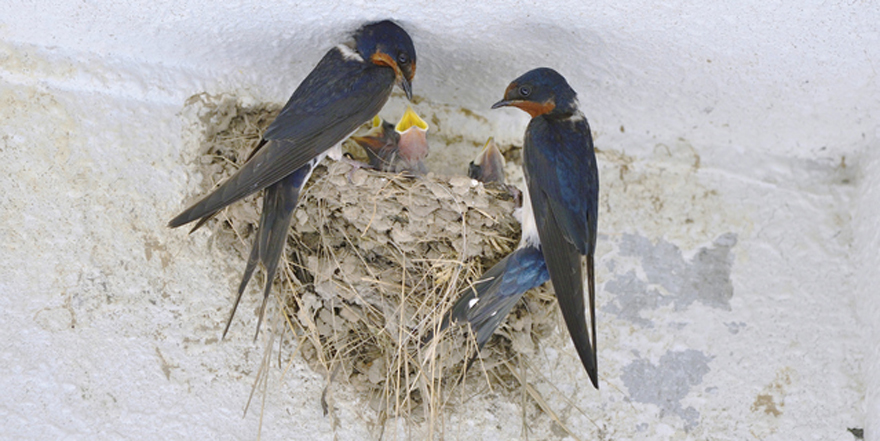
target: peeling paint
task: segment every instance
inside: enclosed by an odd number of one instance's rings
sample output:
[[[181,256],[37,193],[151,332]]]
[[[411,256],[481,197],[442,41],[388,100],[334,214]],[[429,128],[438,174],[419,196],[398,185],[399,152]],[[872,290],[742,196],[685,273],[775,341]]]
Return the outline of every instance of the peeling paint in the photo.
[[[606,283],[604,288],[605,292],[615,294],[614,299],[605,305],[602,310],[616,315],[620,318],[644,327],[653,327],[654,323],[640,315],[640,311],[657,309],[661,304],[667,303],[656,289],[649,289],[647,283],[640,279],[632,269],[626,273],[620,275]]]
[[[682,407],[681,400],[687,396],[693,386],[701,384],[704,376],[710,371],[708,364],[712,358],[697,350],[690,349],[683,351],[670,351],[661,356],[658,364],[653,364],[649,360],[641,358],[635,360],[624,368],[622,378],[631,399],[637,402],[655,404],[661,409],[661,416],[665,413],[675,414],[685,421],[685,430],[690,430],[697,426],[700,420],[700,412],[692,406]]]
[[[602,309],[641,326],[652,327],[653,323],[640,315],[641,311],[656,309],[661,306],[671,304],[676,312],[685,309],[696,301],[714,308],[730,310],[729,300],[733,295],[733,287],[730,277],[734,258],[731,251],[737,241],[736,233],[728,233],[718,237],[710,247],[701,248],[690,261],[686,260],[678,247],[661,239],[655,244],[645,237],[624,233],[620,245],[620,256],[639,257],[646,281],[639,278],[635,271],[631,270],[612,279],[605,284],[604,290],[617,296]]]

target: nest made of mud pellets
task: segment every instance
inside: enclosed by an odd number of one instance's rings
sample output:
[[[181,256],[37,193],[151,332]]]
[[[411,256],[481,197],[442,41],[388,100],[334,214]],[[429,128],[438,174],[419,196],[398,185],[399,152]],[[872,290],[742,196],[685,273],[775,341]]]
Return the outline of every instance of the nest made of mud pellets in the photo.
[[[272,291],[281,296],[300,353],[312,368],[339,381],[346,381],[369,396],[374,409],[382,415],[416,417],[421,406],[426,413],[442,408],[464,376],[464,368],[476,349],[462,327],[456,327],[426,345],[422,341],[436,330],[443,315],[478,276],[514,249],[519,241],[519,225],[512,215],[514,203],[506,190],[486,187],[464,176],[415,178],[360,169],[327,160],[318,167],[303,192],[293,222],[279,279]],[[214,184],[224,181],[243,162],[279,109],[273,105],[242,106],[235,98],[198,96],[190,100],[204,126],[202,172]],[[557,322],[555,301],[546,286],[527,294],[486,347],[470,371],[481,371],[479,378],[508,390],[521,386],[510,366],[513,359],[534,354],[537,339],[546,336]],[[258,196],[233,205],[208,226],[215,234],[214,243],[234,248],[245,261],[259,220]]]

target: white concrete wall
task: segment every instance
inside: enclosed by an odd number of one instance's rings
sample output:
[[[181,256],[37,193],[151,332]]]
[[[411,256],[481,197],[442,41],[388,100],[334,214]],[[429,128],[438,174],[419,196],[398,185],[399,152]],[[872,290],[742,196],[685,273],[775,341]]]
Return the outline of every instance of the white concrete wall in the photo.
[[[671,2],[557,1],[540,9],[524,2],[441,2],[423,5],[400,1],[337,3],[166,1],[7,1],[0,6],[0,235],[5,239],[0,260],[0,439],[119,439],[250,438],[257,432],[257,414],[239,419],[262,349],[245,336],[220,344],[215,341],[243,264],[212,248],[208,233],[188,237],[163,225],[200,183],[184,100],[199,92],[232,94],[249,100],[282,102],[328,48],[363,21],[393,16],[412,33],[419,55],[415,92],[431,101],[482,110],[499,99],[508,81],[534,66],[548,65],[565,74],[579,94],[603,155],[602,271],[605,389],[600,393],[571,395],[587,416],[575,412],[565,421],[593,436],[599,428],[614,439],[853,439],[844,429],[869,425],[867,439],[880,440],[876,425],[880,404],[877,345],[880,305],[875,294],[878,135],[880,46],[880,7],[871,2]],[[316,402],[325,382],[301,363],[267,397],[264,438],[327,439],[332,436]],[[486,398],[452,420],[463,434],[518,436],[518,410]],[[485,112],[488,123],[472,135],[512,141],[520,137],[526,118],[512,111]],[[342,439],[364,438],[368,430],[358,416],[357,397],[341,397]],[[548,382],[568,392],[583,387],[574,362],[563,357],[560,377]],[[673,268],[719,283],[712,292],[687,291],[686,279],[667,277]],[[660,403],[645,384],[655,378],[667,383],[671,399]],[[729,288],[733,297],[710,297]]]
[[[853,218],[856,238],[852,253],[857,296],[853,300],[853,307],[860,312],[859,317],[864,325],[862,335],[866,340],[864,347],[864,358],[865,408],[868,439],[878,439],[880,432],[880,373],[880,346],[876,342],[880,341],[880,298],[877,294],[880,286],[880,252],[880,230],[878,221],[880,215],[880,144],[876,141],[866,149],[861,159],[862,167],[860,171],[859,191]]]

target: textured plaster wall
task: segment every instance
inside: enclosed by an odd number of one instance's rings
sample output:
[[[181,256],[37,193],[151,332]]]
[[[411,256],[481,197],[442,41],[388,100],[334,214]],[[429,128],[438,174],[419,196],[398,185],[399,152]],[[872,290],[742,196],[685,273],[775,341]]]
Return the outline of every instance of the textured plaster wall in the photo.
[[[861,320],[865,325],[861,334],[868,341],[865,345],[864,382],[866,393],[865,406],[867,433],[875,440],[880,432],[880,374],[880,345],[875,344],[880,340],[880,297],[877,290],[880,285],[880,252],[880,229],[877,224],[880,216],[880,144],[876,141],[864,154],[857,202],[858,206],[854,216],[854,224],[857,240],[853,249],[854,265],[857,276],[856,291],[860,295],[854,299],[855,306],[859,311]]]
[[[483,119],[462,128],[470,138],[519,142],[526,119],[513,111],[486,111],[512,78],[537,65],[553,66],[569,78],[595,131],[603,182],[599,250],[602,392],[590,391],[563,330],[536,357],[535,385],[583,439],[854,439],[846,428],[867,426],[866,439],[880,440],[876,423],[880,410],[877,278],[878,156],[880,8],[869,2],[588,2],[555,2],[540,9],[526,3],[450,2],[417,5],[400,1],[340,3],[50,1],[35,3],[12,0],[0,6],[0,256],[0,439],[254,439],[260,415],[240,416],[264,349],[246,334],[217,342],[243,263],[212,247],[209,234],[166,230],[165,223],[199,187],[197,136],[184,102],[195,93],[230,94],[251,102],[282,102],[328,48],[364,20],[393,16],[411,32],[420,55],[415,92],[429,101],[466,107]],[[332,439],[333,432],[317,401],[326,381],[295,358],[282,382],[277,371],[265,405],[263,439]],[[449,438],[519,438],[522,421],[518,403],[483,393],[462,404],[448,417]],[[363,439],[371,433],[358,395],[343,388],[337,392],[339,439]],[[546,419],[533,421],[533,437],[563,437]],[[400,426],[399,438],[419,430]]]

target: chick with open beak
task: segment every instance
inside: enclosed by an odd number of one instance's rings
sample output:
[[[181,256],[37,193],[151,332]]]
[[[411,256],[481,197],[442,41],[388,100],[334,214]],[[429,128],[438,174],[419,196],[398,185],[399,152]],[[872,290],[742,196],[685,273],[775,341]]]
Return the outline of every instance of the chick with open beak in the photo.
[[[408,172],[418,175],[423,175],[427,173],[427,169],[423,161],[427,157],[429,150],[427,139],[428,124],[409,106],[395,128],[395,130],[399,135],[398,159],[395,164],[395,172]]]

